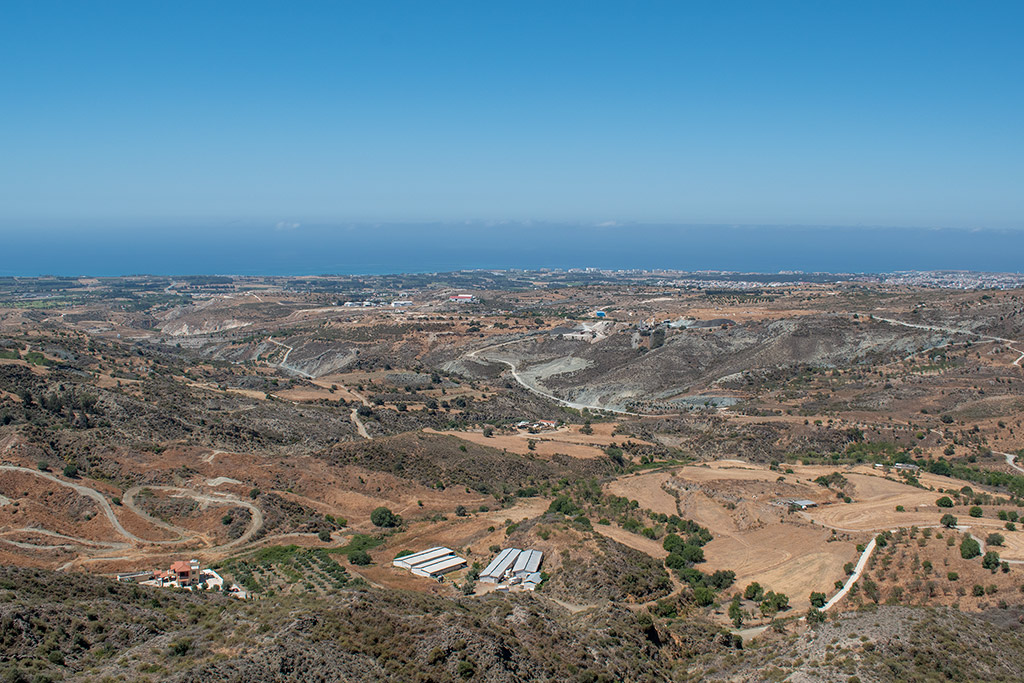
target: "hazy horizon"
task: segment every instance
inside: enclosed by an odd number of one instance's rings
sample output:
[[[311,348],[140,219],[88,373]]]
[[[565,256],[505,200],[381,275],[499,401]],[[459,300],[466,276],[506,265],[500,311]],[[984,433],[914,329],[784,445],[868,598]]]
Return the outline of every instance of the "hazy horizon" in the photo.
[[[747,272],[776,272],[781,271],[873,273],[907,270],[964,270],[1020,273],[1020,254],[1024,252],[1024,230],[778,226],[580,225],[541,223],[487,224],[472,222],[459,225],[429,224],[220,224],[215,231],[203,223],[159,229],[13,231],[6,238],[7,246],[20,257],[0,264],[2,276],[156,274],[312,275],[317,274],[370,275],[484,269],[596,268],[613,269],[728,270]]]

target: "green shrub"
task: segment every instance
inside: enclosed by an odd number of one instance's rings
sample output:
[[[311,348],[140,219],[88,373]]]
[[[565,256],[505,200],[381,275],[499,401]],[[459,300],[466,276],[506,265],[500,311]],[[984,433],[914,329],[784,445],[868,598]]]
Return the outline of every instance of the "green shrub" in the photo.
[[[701,607],[707,607],[714,603],[715,599],[715,592],[704,586],[698,586],[693,590],[694,599],[697,605]]]
[[[984,556],[982,562],[983,568],[988,569],[994,573],[1000,566],[1000,558],[998,553],[994,551],[987,551]]]
[[[389,508],[381,506],[375,509],[371,513],[371,522],[376,526],[384,528],[388,528],[400,526],[402,522],[401,517],[395,514]]]
[[[960,552],[963,559],[971,559],[980,555],[981,552],[979,543],[972,537],[968,536],[963,539],[960,546]]]
[[[372,560],[368,553],[363,550],[356,550],[348,554],[349,562],[352,564],[361,566],[365,566],[370,564]]]
[[[570,497],[565,495],[560,495],[553,500],[548,509],[548,513],[558,513],[566,515],[575,515],[579,510],[578,506],[574,503]]]

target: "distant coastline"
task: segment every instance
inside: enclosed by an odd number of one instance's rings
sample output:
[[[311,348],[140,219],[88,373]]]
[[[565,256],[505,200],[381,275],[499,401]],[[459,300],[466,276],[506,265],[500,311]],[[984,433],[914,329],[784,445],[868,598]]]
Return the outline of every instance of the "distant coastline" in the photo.
[[[322,274],[373,275],[458,271],[468,269],[567,269],[571,268],[705,270],[752,272],[802,271],[807,272],[873,273],[913,270],[963,270],[993,272],[1021,272],[1024,249],[1024,230],[842,227],[494,224],[440,225],[436,224],[356,225],[306,225],[285,231],[272,226],[204,226],[66,230],[54,228],[18,230],[8,224],[3,230],[7,257],[0,265],[0,276],[75,275],[115,276],[136,273],[163,275],[204,273],[289,276]]]

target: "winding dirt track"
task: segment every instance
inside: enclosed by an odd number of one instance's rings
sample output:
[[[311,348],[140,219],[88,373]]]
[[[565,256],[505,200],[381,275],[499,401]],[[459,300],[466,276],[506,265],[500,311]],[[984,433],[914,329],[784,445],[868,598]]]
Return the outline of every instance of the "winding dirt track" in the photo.
[[[151,542],[134,535],[124,528],[114,513],[110,504],[102,493],[83,485],[63,480],[49,473],[18,466],[6,465],[0,465],[0,471],[13,471],[33,475],[72,489],[81,495],[91,498],[98,504],[110,523],[119,534],[132,541],[145,544]]]
[[[579,410],[587,409],[593,411],[602,411],[622,415],[627,415],[645,417],[671,417],[678,416],[678,413],[666,414],[653,414],[634,412],[597,405],[578,403],[562,399],[550,393],[541,390],[530,384],[519,375],[517,366],[510,361],[500,358],[483,356],[484,361],[498,362],[508,366],[512,376],[520,385],[532,393],[550,400],[557,404]],[[466,354],[466,358],[479,358],[478,354],[511,344],[523,341],[523,339],[516,339],[475,350]]]
[[[214,551],[232,548],[250,541],[262,527],[264,522],[262,512],[255,504],[224,493],[207,494],[188,489],[177,487],[151,485],[144,487],[138,486],[126,491],[122,501],[124,506],[140,517],[155,525],[178,534],[180,538],[168,541],[150,541],[150,543],[175,544],[193,540],[197,536],[185,528],[172,525],[150,515],[135,504],[135,496],[144,488],[171,492],[177,497],[188,497],[198,501],[216,505],[230,505],[248,508],[251,514],[250,526],[245,533],[230,542],[210,549]]]
[[[373,437],[367,431],[364,424],[358,414],[358,408],[353,408],[350,413],[350,419],[360,436],[368,440],[372,440]]]
[[[1022,367],[1020,362],[1024,361],[1024,351],[1014,346],[1020,344],[1021,342],[1014,340],[991,335],[987,335],[968,330],[938,326],[909,323],[902,321],[878,316],[868,313],[864,313],[860,315],[867,316],[879,321],[910,328],[966,335],[973,336],[986,341],[997,341],[1006,344],[1009,349],[1021,355],[1011,364],[1019,368]]]
[[[278,366],[283,369],[297,374],[306,378],[311,378],[314,376],[307,372],[293,366],[286,365],[288,357],[294,348],[289,345],[277,341],[272,338],[268,338],[267,341],[286,349],[286,352]]]
[[[1016,464],[1016,460],[1017,456],[1013,454],[1009,453],[999,452],[995,452],[999,455],[1004,456],[1007,465],[1016,470],[1024,474],[1024,468]]]
[[[103,493],[83,484],[67,481],[49,473],[14,465],[0,465],[0,470],[32,475],[71,489],[96,503],[114,529],[126,542],[99,541],[72,536],[40,528],[23,527],[3,530],[3,534],[20,533],[44,535],[67,543],[39,544],[0,537],[0,542],[20,548],[36,550],[71,549],[89,550],[89,556],[80,556],[62,565],[60,571],[80,562],[133,559],[156,546],[176,546],[204,540],[200,534],[153,517],[137,506],[135,497],[143,487],[137,486],[123,493],[123,507],[150,524],[177,534],[177,538],[169,540],[151,540],[140,538],[123,527]],[[239,537],[227,543],[202,549],[207,552],[225,551],[249,543],[262,528],[264,523],[262,511],[253,503],[225,493],[208,493],[177,487],[151,485],[145,488],[170,492],[177,497],[186,497],[211,505],[244,507],[251,512],[249,528]],[[130,550],[133,554],[123,554]]]

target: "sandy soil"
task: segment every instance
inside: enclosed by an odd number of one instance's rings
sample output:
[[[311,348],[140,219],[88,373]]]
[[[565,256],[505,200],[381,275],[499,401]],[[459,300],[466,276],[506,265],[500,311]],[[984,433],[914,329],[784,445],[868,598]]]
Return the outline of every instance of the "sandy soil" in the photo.
[[[941,514],[934,503],[939,494],[884,479],[869,468],[843,472],[852,485],[854,504],[830,503],[800,515],[771,504],[773,497],[769,494],[756,501],[744,496],[732,509],[702,490],[689,490],[680,495],[680,513],[708,528],[716,538],[704,548],[706,561],[701,570],[729,569],[736,572],[738,587],[756,580],[767,588],[789,594],[794,611],[808,608],[810,591],[833,592],[833,582],[844,578],[843,564],[857,559],[856,543],[870,538],[870,531],[917,524],[936,524]],[[765,468],[736,461],[717,461],[704,466],[688,466],[672,472],[656,472],[621,478],[607,485],[608,492],[639,501],[641,506],[667,514],[676,514],[676,498],[661,487],[674,476],[717,494],[743,495],[744,486],[771,490],[772,486],[801,487],[819,499],[834,500],[832,493],[808,480],[837,470],[830,467],[796,467],[793,475],[783,475]],[[644,539],[619,529],[613,532],[594,527],[635,548]],[[834,536],[831,529],[813,526],[809,521],[855,531]],[[999,523],[993,510],[987,519],[970,521],[993,527]],[[1018,550],[1016,538],[1011,549],[1009,539],[1003,552],[1009,557]],[[656,541],[653,548],[638,548],[659,556],[665,556]],[[921,512],[895,513],[897,503],[912,511],[921,505]],[[782,475],[786,482],[775,481]]]
[[[613,525],[594,524],[593,530],[622,544],[645,553],[655,558],[660,559],[667,557],[668,553],[664,550],[662,541],[650,539],[640,535],[632,533],[620,527]]]
[[[444,431],[436,431],[428,428],[423,431],[431,433],[451,435],[477,444],[505,450],[512,453],[545,457],[551,457],[557,454],[562,454],[578,458],[590,458],[605,457],[605,453],[600,448],[591,445],[553,438],[559,435],[555,432],[548,432],[537,434],[521,433],[512,435],[496,434],[487,438],[480,432]],[[532,452],[528,445],[530,440],[536,441],[536,447]]]
[[[672,472],[654,472],[621,478],[609,483],[606,488],[609,493],[638,501],[640,507],[669,515],[677,514],[676,499],[662,488],[662,484],[672,477]]]

